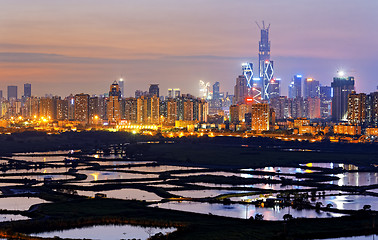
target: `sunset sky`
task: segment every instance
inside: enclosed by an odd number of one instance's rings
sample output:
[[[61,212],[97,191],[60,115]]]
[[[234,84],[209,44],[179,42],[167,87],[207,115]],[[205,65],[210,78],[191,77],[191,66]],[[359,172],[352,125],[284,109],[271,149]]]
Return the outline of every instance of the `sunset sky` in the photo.
[[[17,85],[21,96],[23,83],[32,83],[32,95],[42,96],[46,93],[63,96],[77,93],[102,94],[108,91],[111,83],[122,76],[125,80],[126,96],[133,96],[136,89],[147,90],[150,83],[159,83],[161,95],[166,95],[168,88],[181,88],[182,92],[198,95],[198,83],[200,79],[212,83],[220,81],[221,90],[233,94],[235,79],[241,72],[241,62],[251,61],[257,66],[258,43],[260,32],[254,21],[270,23],[271,57],[275,66],[275,76],[282,79],[281,95],[286,95],[288,86],[294,73],[318,79],[323,85],[329,85],[338,70],[343,70],[356,78],[356,91],[369,93],[376,90],[378,83],[378,0],[269,0],[104,0],[0,0],[0,88],[6,97],[6,85]]]

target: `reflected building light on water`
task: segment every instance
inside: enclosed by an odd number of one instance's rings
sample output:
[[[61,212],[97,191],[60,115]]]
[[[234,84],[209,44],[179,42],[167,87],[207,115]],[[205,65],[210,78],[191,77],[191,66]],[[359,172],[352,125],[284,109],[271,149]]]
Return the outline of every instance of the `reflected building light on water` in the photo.
[[[96,181],[98,180],[99,173],[95,172],[97,173],[93,173],[89,175],[93,176],[95,182]]]

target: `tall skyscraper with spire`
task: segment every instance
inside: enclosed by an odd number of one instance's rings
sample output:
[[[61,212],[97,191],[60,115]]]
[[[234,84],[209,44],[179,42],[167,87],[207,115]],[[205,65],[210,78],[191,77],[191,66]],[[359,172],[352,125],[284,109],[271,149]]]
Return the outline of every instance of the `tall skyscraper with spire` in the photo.
[[[259,76],[261,80],[262,98],[262,99],[267,100],[270,98],[269,89],[270,82],[273,80],[274,71],[273,66],[273,61],[270,60],[270,50],[271,44],[269,40],[269,34],[270,24],[267,26],[265,26],[264,20],[262,23],[262,27],[256,22],[261,32],[261,38],[259,42]]]

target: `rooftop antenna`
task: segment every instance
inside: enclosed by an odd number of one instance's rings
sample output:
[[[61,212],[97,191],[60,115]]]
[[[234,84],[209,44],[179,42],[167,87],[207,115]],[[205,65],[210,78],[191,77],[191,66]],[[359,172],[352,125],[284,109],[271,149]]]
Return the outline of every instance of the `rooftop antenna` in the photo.
[[[262,29],[261,27],[257,21],[255,21],[255,22],[261,31],[262,30],[269,30],[270,26],[270,23],[266,28],[265,25],[265,21],[262,21]]]

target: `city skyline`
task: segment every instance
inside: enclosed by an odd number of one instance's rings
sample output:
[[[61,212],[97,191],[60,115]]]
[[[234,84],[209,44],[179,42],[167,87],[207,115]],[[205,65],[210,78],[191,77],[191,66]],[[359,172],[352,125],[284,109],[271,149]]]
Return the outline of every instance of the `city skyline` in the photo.
[[[32,4],[26,1],[3,1],[4,12],[0,26],[0,88],[4,93],[8,85],[15,85],[20,87],[25,83],[32,83],[34,95],[42,96],[48,94],[67,96],[71,93],[103,94],[107,91],[110,81],[124,77],[125,96],[133,96],[135,89],[147,90],[149,83],[158,83],[163,94],[169,88],[179,88],[184,92],[198,96],[198,80],[212,83],[220,82],[220,91],[232,93],[235,79],[240,73],[241,62],[254,62],[254,72],[258,73],[258,42],[261,34],[254,21],[270,23],[271,58],[275,64],[275,77],[281,78],[281,95],[287,95],[287,88],[295,74],[314,78],[324,85],[329,85],[338,70],[344,70],[347,74],[355,77],[357,92],[370,92],[375,91],[377,83],[374,79],[378,52],[376,45],[378,34],[371,30],[378,19],[374,10],[378,5],[376,1],[366,1],[362,4],[357,4],[352,1],[308,1],[304,3],[300,1],[262,3],[255,1],[208,1],[204,3],[197,1],[160,1],[156,2],[84,1],[78,3],[71,1],[60,2],[37,1]],[[345,12],[354,12],[353,17]]]

